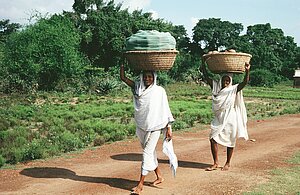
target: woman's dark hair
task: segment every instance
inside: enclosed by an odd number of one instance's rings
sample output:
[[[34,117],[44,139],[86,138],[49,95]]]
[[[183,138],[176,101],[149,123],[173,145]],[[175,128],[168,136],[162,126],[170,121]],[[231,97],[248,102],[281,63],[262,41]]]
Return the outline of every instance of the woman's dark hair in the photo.
[[[145,70],[142,72],[143,76],[147,73],[151,73],[154,79],[154,71],[149,70]]]

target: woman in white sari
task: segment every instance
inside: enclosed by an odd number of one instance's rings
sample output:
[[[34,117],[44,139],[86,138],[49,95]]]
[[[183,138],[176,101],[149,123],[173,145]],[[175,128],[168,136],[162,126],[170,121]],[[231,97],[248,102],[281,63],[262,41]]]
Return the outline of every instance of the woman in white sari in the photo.
[[[236,141],[237,138],[241,138],[248,139],[247,127],[246,125],[247,121],[247,117],[245,105],[243,99],[242,90],[249,81],[250,63],[245,63],[245,74],[243,82],[238,84],[232,85],[232,74],[227,74],[223,75],[221,80],[217,82],[208,77],[206,70],[203,63],[203,67],[202,71],[205,78],[207,82],[212,89],[212,109],[214,114],[214,118],[211,124],[211,132],[209,137],[211,145],[211,150],[214,162],[212,166],[206,169],[208,171],[216,170],[219,166],[218,153],[218,143],[226,147],[227,147],[227,159],[225,164],[221,170],[227,170],[229,169],[232,156]]]
[[[144,71],[140,76],[140,81],[136,82],[129,79],[125,76],[124,67],[125,66],[121,65],[120,70],[120,77],[122,81],[132,88],[133,92],[134,109],[135,109],[134,117],[136,124],[136,134],[139,139],[143,149],[143,158],[142,162],[140,180],[137,186],[132,189],[132,194],[140,194],[143,188],[144,181],[146,176],[150,171],[154,171],[157,178],[152,184],[155,185],[159,184],[164,181],[160,170],[158,166],[158,162],[155,149],[161,133],[162,131],[166,140],[171,144],[172,132],[170,123],[174,121],[173,117],[170,110],[166,93],[164,89],[156,84],[156,73],[152,71]],[[175,154],[171,152],[172,155],[175,159],[177,164],[177,158]],[[174,165],[178,167],[178,164]]]

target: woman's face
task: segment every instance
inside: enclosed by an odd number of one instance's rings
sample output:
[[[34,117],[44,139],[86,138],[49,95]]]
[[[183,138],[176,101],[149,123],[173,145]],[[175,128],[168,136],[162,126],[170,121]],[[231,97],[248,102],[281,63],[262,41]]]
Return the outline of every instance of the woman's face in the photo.
[[[225,75],[225,76],[222,77],[222,88],[228,87],[229,86],[231,81],[230,77]]]
[[[143,78],[144,84],[147,88],[148,87],[154,82],[154,76],[152,72],[144,72],[143,74]]]

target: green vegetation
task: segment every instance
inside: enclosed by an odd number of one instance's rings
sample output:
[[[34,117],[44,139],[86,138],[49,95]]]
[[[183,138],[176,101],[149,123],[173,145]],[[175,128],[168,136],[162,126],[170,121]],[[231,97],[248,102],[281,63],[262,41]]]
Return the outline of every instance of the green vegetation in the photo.
[[[199,19],[193,29],[193,37],[189,37],[183,25],[175,25],[160,18],[154,19],[150,13],[144,13],[140,10],[131,11],[121,9],[122,5],[111,1],[97,0],[93,1],[75,0],[72,11],[45,17],[39,15],[35,16],[36,23],[24,26],[4,20],[0,20],[0,92],[9,93],[17,92],[50,91],[85,93],[107,93],[121,84],[115,79],[118,73],[118,68],[121,63],[127,63],[123,56],[126,39],[139,30],[156,30],[164,32],[170,32],[176,40],[176,48],[179,52],[171,71],[160,75],[161,83],[171,83],[175,81],[185,82],[190,81],[201,81],[201,75],[198,70],[200,65],[202,65],[201,56],[209,51],[216,50],[221,51],[234,48],[237,52],[247,52],[253,56],[251,60],[252,69],[250,85],[272,87],[281,82],[293,79],[295,69],[300,68],[300,49],[294,41],[293,37],[285,36],[281,29],[272,28],[270,24],[258,24],[247,27],[245,35],[240,34],[244,31],[242,24],[228,21],[223,21],[219,18]],[[136,75],[135,71],[127,69],[128,74]]]
[[[298,153],[289,161],[294,165],[290,168],[278,169],[272,171],[272,176],[270,180],[270,181],[265,184],[260,185],[253,190],[254,191],[247,193],[243,194],[252,195],[275,194],[300,194],[300,187],[299,183],[300,179],[300,153]]]
[[[252,54],[252,78],[250,82],[251,86],[263,86],[271,88],[247,87],[244,91],[249,119],[258,119],[285,114],[299,113],[300,94],[298,89],[294,89],[287,85],[277,86],[279,82],[291,80],[295,69],[300,67],[300,49],[291,37],[285,36],[282,30],[272,28],[270,24],[259,24],[247,27],[246,35],[240,35],[244,27],[239,23],[233,23],[214,18],[200,19],[193,29],[193,37],[190,39],[184,26],[176,25],[159,18],[153,19],[150,13],[144,13],[140,10],[136,10],[131,13],[121,9],[121,4],[117,5],[112,1],[97,0],[93,1],[75,0],[73,6],[73,11],[53,15],[49,17],[36,16],[36,23],[24,26],[4,20],[0,20],[0,98],[0,167],[5,163],[13,164],[24,161],[49,157],[91,146],[98,146],[104,143],[124,139],[135,134],[135,130],[130,90],[121,90],[125,86],[119,79],[119,64],[125,63],[123,54],[125,46],[125,39],[141,29],[169,32],[175,37],[177,43],[176,48],[179,52],[172,69],[167,72],[159,72],[159,83],[166,86],[169,95],[170,105],[176,121],[173,126],[175,131],[190,127],[198,123],[209,124],[212,117],[210,97],[210,88],[200,87],[194,83],[201,83],[202,77],[198,70],[201,63],[201,56],[211,50],[234,49]],[[138,73],[127,68],[126,74],[133,79]],[[237,79],[242,79],[240,74]]]
[[[118,90],[104,96],[100,95],[76,95],[69,93],[55,93],[41,92],[27,95],[13,94],[8,95],[2,94],[0,102],[0,154],[0,164],[6,163],[13,164],[24,161],[50,157],[61,154],[66,152],[78,150],[82,148],[102,145],[107,142],[111,142],[124,139],[135,135],[135,126],[133,118],[133,109],[131,92],[127,88],[124,90]],[[210,91],[209,87],[200,86],[192,83],[175,83],[166,86],[171,110],[176,120],[173,125],[174,131],[185,129],[193,126],[197,123],[205,124],[209,124],[212,118]],[[278,88],[270,88],[246,87],[244,91],[247,110],[249,119],[261,119],[278,115],[287,114],[300,113],[300,104],[299,89],[294,89],[287,86],[278,86]],[[279,99],[276,94],[280,95]],[[260,96],[257,94],[265,94]]]

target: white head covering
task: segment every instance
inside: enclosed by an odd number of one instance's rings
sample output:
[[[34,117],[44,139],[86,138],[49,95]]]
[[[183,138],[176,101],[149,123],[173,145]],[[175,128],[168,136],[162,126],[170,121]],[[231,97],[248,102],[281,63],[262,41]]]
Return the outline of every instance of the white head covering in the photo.
[[[146,87],[143,80],[143,73],[140,74],[140,78],[139,82],[138,82],[135,84],[134,95],[139,96],[140,96],[144,93],[143,92],[147,93],[146,92],[151,90],[152,86],[153,86],[157,85],[157,73],[154,71],[152,71],[152,73],[154,77],[153,79],[154,79],[152,84],[146,89]]]
[[[233,74],[231,73],[226,73],[225,75],[224,73],[219,81],[214,81],[213,79],[213,88],[212,93],[215,97],[222,89],[222,79],[224,76],[228,76],[230,78],[230,82],[229,86],[232,86],[233,80],[232,82],[233,78],[232,80]]]
[[[135,119],[136,123],[139,128],[148,131],[152,131],[161,129],[166,127],[167,124],[174,121],[173,117],[170,110],[166,93],[164,89],[156,84],[157,76],[156,72],[153,72],[154,80],[152,84],[147,88],[145,87],[143,79],[143,74],[140,75],[140,81],[136,83],[134,91],[134,97]]]

